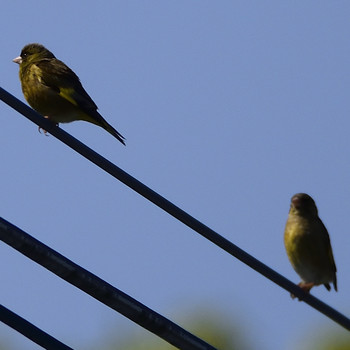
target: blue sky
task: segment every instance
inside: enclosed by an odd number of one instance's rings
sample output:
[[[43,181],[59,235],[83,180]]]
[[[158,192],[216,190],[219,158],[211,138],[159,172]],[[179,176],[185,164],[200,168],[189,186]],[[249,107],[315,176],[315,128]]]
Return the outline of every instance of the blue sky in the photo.
[[[106,1],[98,4],[94,1],[54,2],[32,1],[26,4],[17,0],[3,4],[0,16],[3,36],[0,57],[1,87],[23,100],[17,66],[12,61],[28,42],[41,42],[76,72],[102,114],[127,140],[126,148],[104,130],[84,122],[60,125],[68,132],[257,258],[295,282],[300,280],[288,262],[283,244],[283,233],[291,195],[305,191],[315,199],[321,217],[329,231],[338,270],[338,293],[315,287],[312,293],[346,315],[350,315],[349,232],[350,185],[349,97],[350,75],[349,63],[350,5],[347,1],[282,2],[278,1]],[[54,138],[39,134],[36,126],[1,102],[1,215],[38,239],[173,321],[180,322],[186,314],[203,307],[214,310],[239,324],[242,334],[260,349],[303,349],[318,342],[326,330],[346,336],[346,331],[303,303],[291,300],[288,293],[259,275],[88,162]],[[7,246],[1,243],[1,303],[74,348],[84,348],[114,332],[117,338],[140,332],[139,327],[53,275]],[[16,348],[37,349],[31,342],[0,324],[0,337]]]

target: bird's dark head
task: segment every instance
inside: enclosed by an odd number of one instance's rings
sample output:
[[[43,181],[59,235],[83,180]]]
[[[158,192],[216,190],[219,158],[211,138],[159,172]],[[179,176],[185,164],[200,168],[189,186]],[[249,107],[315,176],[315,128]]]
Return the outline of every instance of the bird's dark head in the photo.
[[[293,196],[291,200],[291,210],[299,214],[300,215],[316,215],[317,217],[318,213],[317,208],[315,202],[312,198],[312,197],[305,193],[298,193]]]
[[[18,64],[27,63],[40,59],[49,58],[55,58],[55,56],[47,49],[42,45],[37,43],[33,43],[25,46],[22,50],[20,56],[17,57],[12,61]]]

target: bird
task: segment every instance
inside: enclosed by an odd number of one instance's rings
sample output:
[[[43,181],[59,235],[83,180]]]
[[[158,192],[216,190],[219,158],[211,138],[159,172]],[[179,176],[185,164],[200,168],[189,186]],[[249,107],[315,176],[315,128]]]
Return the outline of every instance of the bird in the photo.
[[[331,289],[330,283],[333,283],[334,289],[337,292],[337,285],[336,268],[329,236],[328,231],[318,215],[318,210],[312,197],[305,193],[297,193],[291,199],[291,203],[288,217],[285,228],[284,237],[284,243],[289,260],[294,269],[300,277],[301,281],[298,285],[304,292],[309,293],[312,287],[323,284],[329,292]],[[296,296],[291,295],[293,299]]]
[[[19,56],[12,60],[19,65],[19,76],[23,93],[25,98],[31,107],[46,118],[58,125],[60,123],[68,123],[77,120],[83,120],[99,126],[103,128],[125,145],[125,138],[105,120],[97,110],[98,107],[83,87],[78,76],[64,63],[55,57],[53,53],[39,43],[32,43],[24,46]]]

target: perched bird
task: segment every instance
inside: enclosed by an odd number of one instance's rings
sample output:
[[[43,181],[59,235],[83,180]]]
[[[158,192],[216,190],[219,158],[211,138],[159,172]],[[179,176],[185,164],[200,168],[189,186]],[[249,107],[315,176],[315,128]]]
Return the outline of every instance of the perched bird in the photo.
[[[330,283],[333,283],[335,291],[337,290],[336,266],[334,260],[329,236],[326,228],[318,215],[318,211],[314,200],[308,195],[304,193],[299,193],[292,196],[290,209],[285,229],[284,238],[284,242],[288,257],[294,269],[302,279],[299,285],[307,294],[313,286],[324,284],[327,290],[331,290]]]
[[[34,43],[27,45],[23,48],[19,57],[12,60],[20,66],[19,73],[23,93],[30,106],[45,117],[58,125],[58,123],[66,123],[78,120],[82,120],[90,122],[103,128],[125,145],[124,137],[116,130],[100,115],[94,102],[83,87],[77,75],[66,65],[55,57],[50,51],[40,44]]]

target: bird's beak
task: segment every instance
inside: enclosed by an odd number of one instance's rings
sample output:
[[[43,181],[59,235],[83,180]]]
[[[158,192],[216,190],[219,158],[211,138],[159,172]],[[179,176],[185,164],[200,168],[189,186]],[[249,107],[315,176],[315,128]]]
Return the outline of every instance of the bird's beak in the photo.
[[[14,64],[15,63],[20,64],[22,63],[22,58],[23,57],[19,56],[13,59]]]

